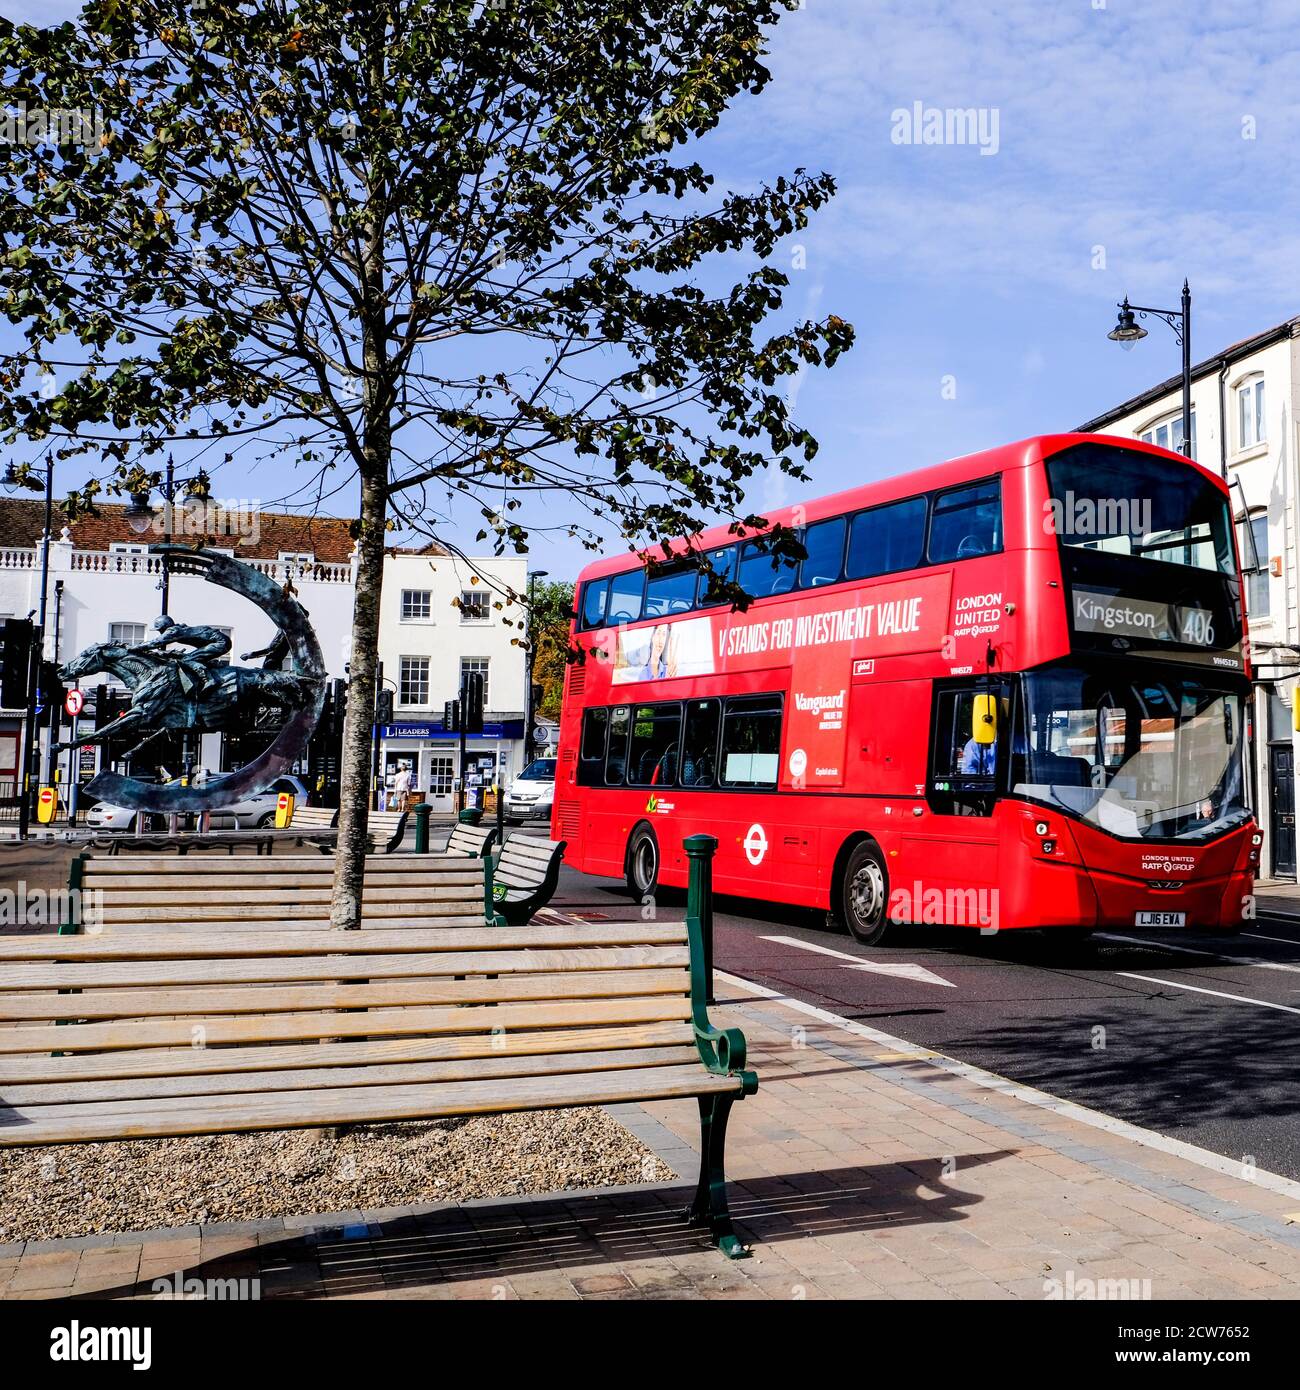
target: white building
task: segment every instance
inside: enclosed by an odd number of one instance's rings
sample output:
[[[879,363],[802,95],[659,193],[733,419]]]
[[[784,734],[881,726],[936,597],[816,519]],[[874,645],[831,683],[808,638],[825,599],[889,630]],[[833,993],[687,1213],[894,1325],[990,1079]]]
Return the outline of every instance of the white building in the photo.
[[[474,670],[487,677],[484,733],[468,738],[466,780],[471,788],[491,784],[500,769],[508,781],[522,766],[526,698],[525,607],[510,598],[526,589],[526,562],[521,559],[459,560],[432,548],[424,552],[392,551],[386,553],[379,653],[395,704],[394,723],[376,731],[383,771],[407,760],[436,809],[451,810],[455,780],[460,776],[458,737],[442,728],[444,703],[456,696],[462,673]],[[162,607],[162,560],[147,552],[163,535],[132,530],[122,506],[103,504],[96,515],[62,527],[49,547],[46,658],[63,662],[93,643],[113,638],[131,643],[146,640]],[[347,677],[355,590],[355,548],[349,519],[258,512],[254,535],[184,536],[237,555],[281,584],[288,582],[310,616],[330,678]],[[0,617],[25,617],[39,609],[44,502],[25,498],[0,498]],[[274,634],[270,618],[246,600],[201,578],[171,573],[168,610],[175,619],[223,628],[231,636],[231,661],[268,645]],[[221,772],[244,764],[270,744],[278,726],[198,735],[188,749],[196,767]],[[23,710],[0,710],[0,800],[13,795],[19,771]],[[148,775],[159,765],[181,773],[182,748],[178,737],[160,740],[125,770]],[[102,766],[99,754],[78,758],[79,781],[88,780]],[[60,760],[60,782],[72,779],[72,757],[65,751]],[[109,677],[91,677],[83,683],[91,695]]]
[[[466,737],[465,782],[470,793],[495,784],[505,785],[522,768],[527,701],[526,606],[519,600],[526,592],[527,568],[524,558],[460,559],[432,547],[421,552],[394,550],[387,555],[381,608],[380,651],[385,684],[394,694],[394,723],[381,729],[381,759],[385,775],[404,761],[413,767],[415,788],[425,792],[435,810],[451,810],[459,768],[459,737],[444,724],[445,704],[457,697],[463,676],[472,671],[485,677],[484,732]]]
[[[154,635],[152,625],[162,608],[162,561],[148,547],[164,538],[150,530],[138,534],[127,522],[122,505],[100,505],[99,514],[62,527],[49,548],[45,657],[64,662],[91,644],[112,639],[135,643]],[[354,548],[347,519],[257,513],[256,538],[230,534],[202,537],[205,543],[247,561],[280,584],[289,583],[311,618],[330,677],[342,677],[348,656],[355,579]],[[0,498],[0,617],[22,617],[39,612],[44,503],[36,500]],[[275,634],[271,620],[248,601],[199,577],[170,574],[168,612],[179,622],[203,623],[225,630],[231,638],[231,660],[266,646]],[[221,771],[242,765],[271,743],[278,724],[199,736],[189,750],[196,768]],[[0,784],[14,779],[18,765],[22,710],[0,711]],[[175,741],[159,740],[140,767],[164,766],[179,774],[181,752]],[[82,782],[98,770],[100,758],[88,754],[80,765]],[[114,683],[104,675],[86,680],[87,690]],[[60,781],[70,781],[70,757],[62,754]]]
[[[1264,835],[1262,864],[1269,877],[1296,877],[1296,760],[1300,739],[1296,732],[1297,674],[1300,669],[1300,555],[1297,551],[1300,485],[1300,318],[1293,318],[1230,347],[1194,367],[1192,375],[1193,458],[1226,479],[1231,488],[1243,566],[1248,568],[1245,595],[1256,687],[1249,789]],[[1084,430],[1140,438],[1177,451],[1182,446],[1181,378],[1170,379],[1079,427]]]

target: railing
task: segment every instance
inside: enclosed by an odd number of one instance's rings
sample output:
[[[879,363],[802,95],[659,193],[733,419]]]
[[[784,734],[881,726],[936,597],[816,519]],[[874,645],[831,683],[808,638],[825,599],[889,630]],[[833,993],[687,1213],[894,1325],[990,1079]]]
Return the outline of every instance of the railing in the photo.
[[[141,553],[74,550],[71,555],[71,569],[75,572],[157,575],[161,573],[162,561],[160,556]],[[290,578],[294,583],[309,582],[333,584],[352,584],[352,570],[349,564],[313,563],[259,559],[243,561],[279,584]],[[4,557],[8,554],[29,556],[26,565],[14,560],[11,567],[32,567],[34,552],[0,551],[0,569],[10,563]]]
[[[5,547],[0,549],[0,569],[35,569],[37,562],[38,551],[34,548],[29,549]]]

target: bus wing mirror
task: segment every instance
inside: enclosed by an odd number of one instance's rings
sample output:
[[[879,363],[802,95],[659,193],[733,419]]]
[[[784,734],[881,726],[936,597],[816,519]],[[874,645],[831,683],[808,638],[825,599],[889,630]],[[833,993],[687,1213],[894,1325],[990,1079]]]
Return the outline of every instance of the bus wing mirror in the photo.
[[[974,696],[972,715],[972,736],[978,745],[991,745],[997,740],[997,696],[989,694]]]

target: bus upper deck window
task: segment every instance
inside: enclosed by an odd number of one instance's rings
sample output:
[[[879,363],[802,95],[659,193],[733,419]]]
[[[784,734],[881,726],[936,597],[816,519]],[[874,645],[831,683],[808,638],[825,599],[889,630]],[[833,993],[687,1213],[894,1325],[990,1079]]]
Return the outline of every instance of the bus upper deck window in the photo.
[[[753,540],[745,543],[741,551],[737,583],[751,598],[760,598],[789,592],[794,586],[798,568],[782,555],[772,553],[761,541]]]
[[[647,580],[644,616],[648,618],[663,618],[688,611],[693,607],[699,572],[694,567],[679,563],[651,572]]]
[[[723,602],[723,597],[717,596],[709,597],[709,586],[711,577],[714,584],[719,585],[731,582],[734,578],[738,546],[730,546],[711,552],[705,556],[705,567],[699,575],[697,605],[703,607],[716,605]]]
[[[638,569],[613,576],[610,582],[610,594],[607,612],[607,624],[616,625],[637,622],[641,618],[645,580],[644,572]]]
[[[995,553],[1001,548],[1001,513],[999,484],[995,479],[939,494],[935,499],[931,523],[928,557],[932,563],[941,563]]]
[[[915,568],[921,563],[927,505],[924,497],[916,497],[870,509],[854,516],[850,530],[845,576],[849,579],[858,579]]]
[[[840,579],[842,570],[847,519],[842,516],[809,525],[802,538],[807,557],[801,562],[799,584],[805,588],[834,583]]]
[[[586,629],[596,628],[603,624],[607,607],[608,591],[608,580],[593,580],[584,585],[581,605],[582,627]]]

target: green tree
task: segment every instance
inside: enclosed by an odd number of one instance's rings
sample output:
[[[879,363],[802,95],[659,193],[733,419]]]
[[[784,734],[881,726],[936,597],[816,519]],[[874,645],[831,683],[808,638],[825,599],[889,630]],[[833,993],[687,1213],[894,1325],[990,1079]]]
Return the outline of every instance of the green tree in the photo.
[[[359,926],[383,546],[392,519],[433,536],[448,516],[479,515],[479,543],[525,551],[531,526],[557,527],[591,545],[612,524],[632,549],[693,531],[712,513],[755,525],[742,500],[750,478],[770,464],[799,479],[817,444],[789,415],[780,379],[839,356],[853,331],[835,315],[767,331],[788,281],[766,258],[834,192],[832,178],[798,171],[744,192],[721,193],[684,147],[713,128],[731,101],[764,88],[768,29],[796,0],[409,0],[356,4],[333,0],[91,0],[77,21],[45,30],[0,23],[5,105],[92,112],[104,134],[90,143],[0,144],[0,308],[22,335],[0,365],[0,437],[52,458],[84,457],[91,476],[127,493],[153,484],[168,447],[217,461],[250,457],[281,486],[295,464],[326,494],[356,486],[359,553],[333,917],[337,927]],[[69,503],[93,503],[95,483]]]
[[[565,582],[543,581],[535,585],[529,613],[528,640],[534,683],[541,687],[541,696],[535,712],[557,720],[561,708],[565,675],[570,659],[569,633],[573,610],[574,584]]]

